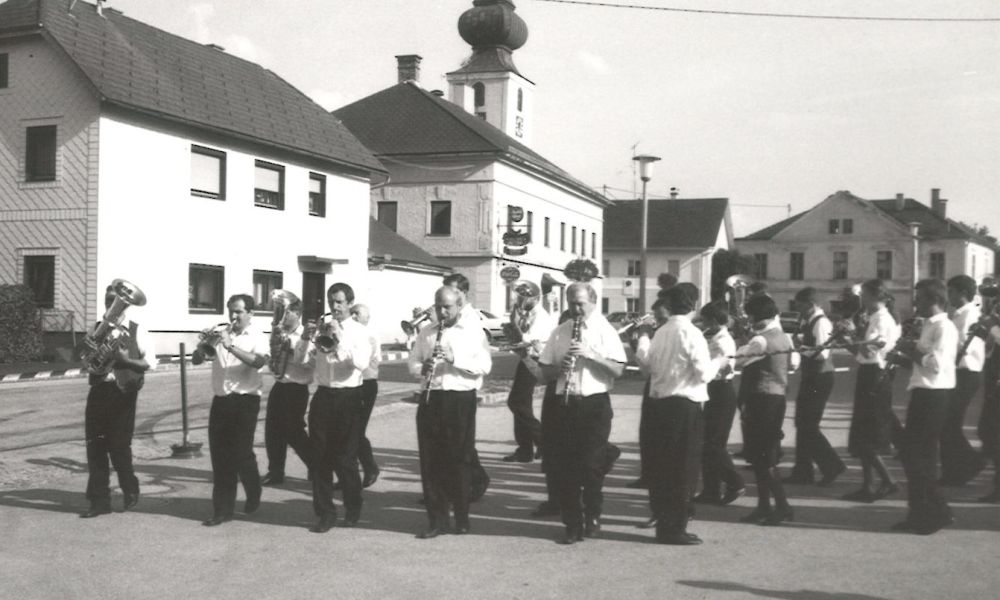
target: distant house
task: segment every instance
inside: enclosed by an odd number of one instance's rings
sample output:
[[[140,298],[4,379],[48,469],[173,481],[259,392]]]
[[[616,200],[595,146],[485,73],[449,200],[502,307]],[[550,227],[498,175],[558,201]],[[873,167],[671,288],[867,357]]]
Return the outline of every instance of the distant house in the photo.
[[[335,116],[382,161],[389,171],[389,180],[372,188],[371,213],[380,222],[470,279],[472,300],[477,307],[499,314],[508,311],[514,299],[500,273],[505,267],[516,267],[521,278],[533,281],[549,293],[546,300],[552,310],[562,311],[563,268],[574,258],[585,257],[600,265],[604,208],[610,203],[606,198],[526,145],[532,132],[532,84],[515,68],[511,54],[527,39],[527,28],[508,1],[480,0],[458,20],[461,35],[473,46],[473,55],[457,70],[447,74],[450,100],[444,99],[444,92],[424,90],[419,84],[420,56],[398,56],[397,84],[334,111]],[[526,233],[521,239],[507,234]]]
[[[649,199],[647,238],[647,308],[656,297],[658,275],[668,273],[676,277],[678,281],[694,283],[700,290],[702,304],[710,300],[712,269],[712,258],[717,250],[733,248],[733,234],[728,198],[683,199]],[[638,310],[642,211],[642,200],[619,200],[605,210],[603,275],[604,279],[604,296],[602,300],[604,312],[625,311],[634,312]]]
[[[978,281],[995,272],[996,243],[947,217],[947,199],[941,198],[939,189],[932,189],[930,206],[899,194],[893,199],[865,200],[845,191],[836,192],[809,210],[736,240],[737,250],[755,257],[757,268],[756,277],[767,282],[769,291],[783,309],[789,306],[795,291],[807,286],[815,287],[827,306],[841,294],[844,288],[876,277],[886,281],[894,295],[897,309],[907,314],[911,309],[914,282],[924,278],[946,279],[959,274],[969,275]]]
[[[0,281],[29,283],[45,313],[48,330],[83,329],[102,315],[104,288],[115,278],[129,279],[148,295],[148,306],[132,310],[153,331],[158,353],[176,352],[177,340],[193,341],[193,332],[226,320],[224,301],[233,293],[251,293],[264,304],[273,288],[286,288],[302,296],[308,317],[324,312],[325,288],[336,279],[363,284],[368,272],[368,202],[372,173],[384,178],[384,168],[363,145],[326,111],[274,73],[213,46],[199,44],[83,1],[11,0],[0,4]]]

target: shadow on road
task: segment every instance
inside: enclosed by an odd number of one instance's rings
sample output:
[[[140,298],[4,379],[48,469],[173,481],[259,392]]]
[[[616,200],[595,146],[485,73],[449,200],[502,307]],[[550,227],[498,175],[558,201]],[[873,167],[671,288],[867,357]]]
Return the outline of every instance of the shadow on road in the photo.
[[[809,590],[772,590],[754,587],[742,584],[729,582],[686,580],[677,580],[678,584],[696,588],[717,591],[743,592],[766,598],[771,598],[785,600],[889,600],[883,597],[873,596],[867,594],[828,592]]]

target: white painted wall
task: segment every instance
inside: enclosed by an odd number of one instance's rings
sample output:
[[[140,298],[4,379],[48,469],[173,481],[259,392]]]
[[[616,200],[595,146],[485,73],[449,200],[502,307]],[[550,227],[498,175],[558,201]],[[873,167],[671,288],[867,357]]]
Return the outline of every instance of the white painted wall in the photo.
[[[357,301],[368,305],[372,316],[370,326],[374,328],[383,344],[404,342],[406,338],[400,326],[400,321],[411,321],[413,308],[419,307],[423,309],[433,305],[434,294],[441,285],[442,278],[441,274],[421,273],[386,268],[382,270],[370,270],[364,296],[358,295]]]

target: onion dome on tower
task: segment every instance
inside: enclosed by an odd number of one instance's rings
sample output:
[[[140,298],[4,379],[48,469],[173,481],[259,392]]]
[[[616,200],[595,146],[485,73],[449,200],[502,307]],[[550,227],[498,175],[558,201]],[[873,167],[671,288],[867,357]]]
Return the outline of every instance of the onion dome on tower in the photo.
[[[512,59],[512,52],[520,48],[526,43],[528,36],[528,26],[515,11],[515,6],[511,0],[473,0],[473,7],[461,15],[458,22],[459,33],[464,40],[472,46],[473,53],[457,72],[485,72],[510,71],[520,75]]]

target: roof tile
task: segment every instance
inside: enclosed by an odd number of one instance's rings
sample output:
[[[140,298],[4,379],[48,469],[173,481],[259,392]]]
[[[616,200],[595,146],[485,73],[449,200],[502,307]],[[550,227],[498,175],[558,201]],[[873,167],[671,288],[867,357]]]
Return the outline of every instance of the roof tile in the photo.
[[[647,248],[707,248],[715,246],[728,209],[728,198],[710,198],[706,199],[649,199]],[[639,246],[642,216],[642,200],[618,200],[604,211],[604,248],[635,248]]]

